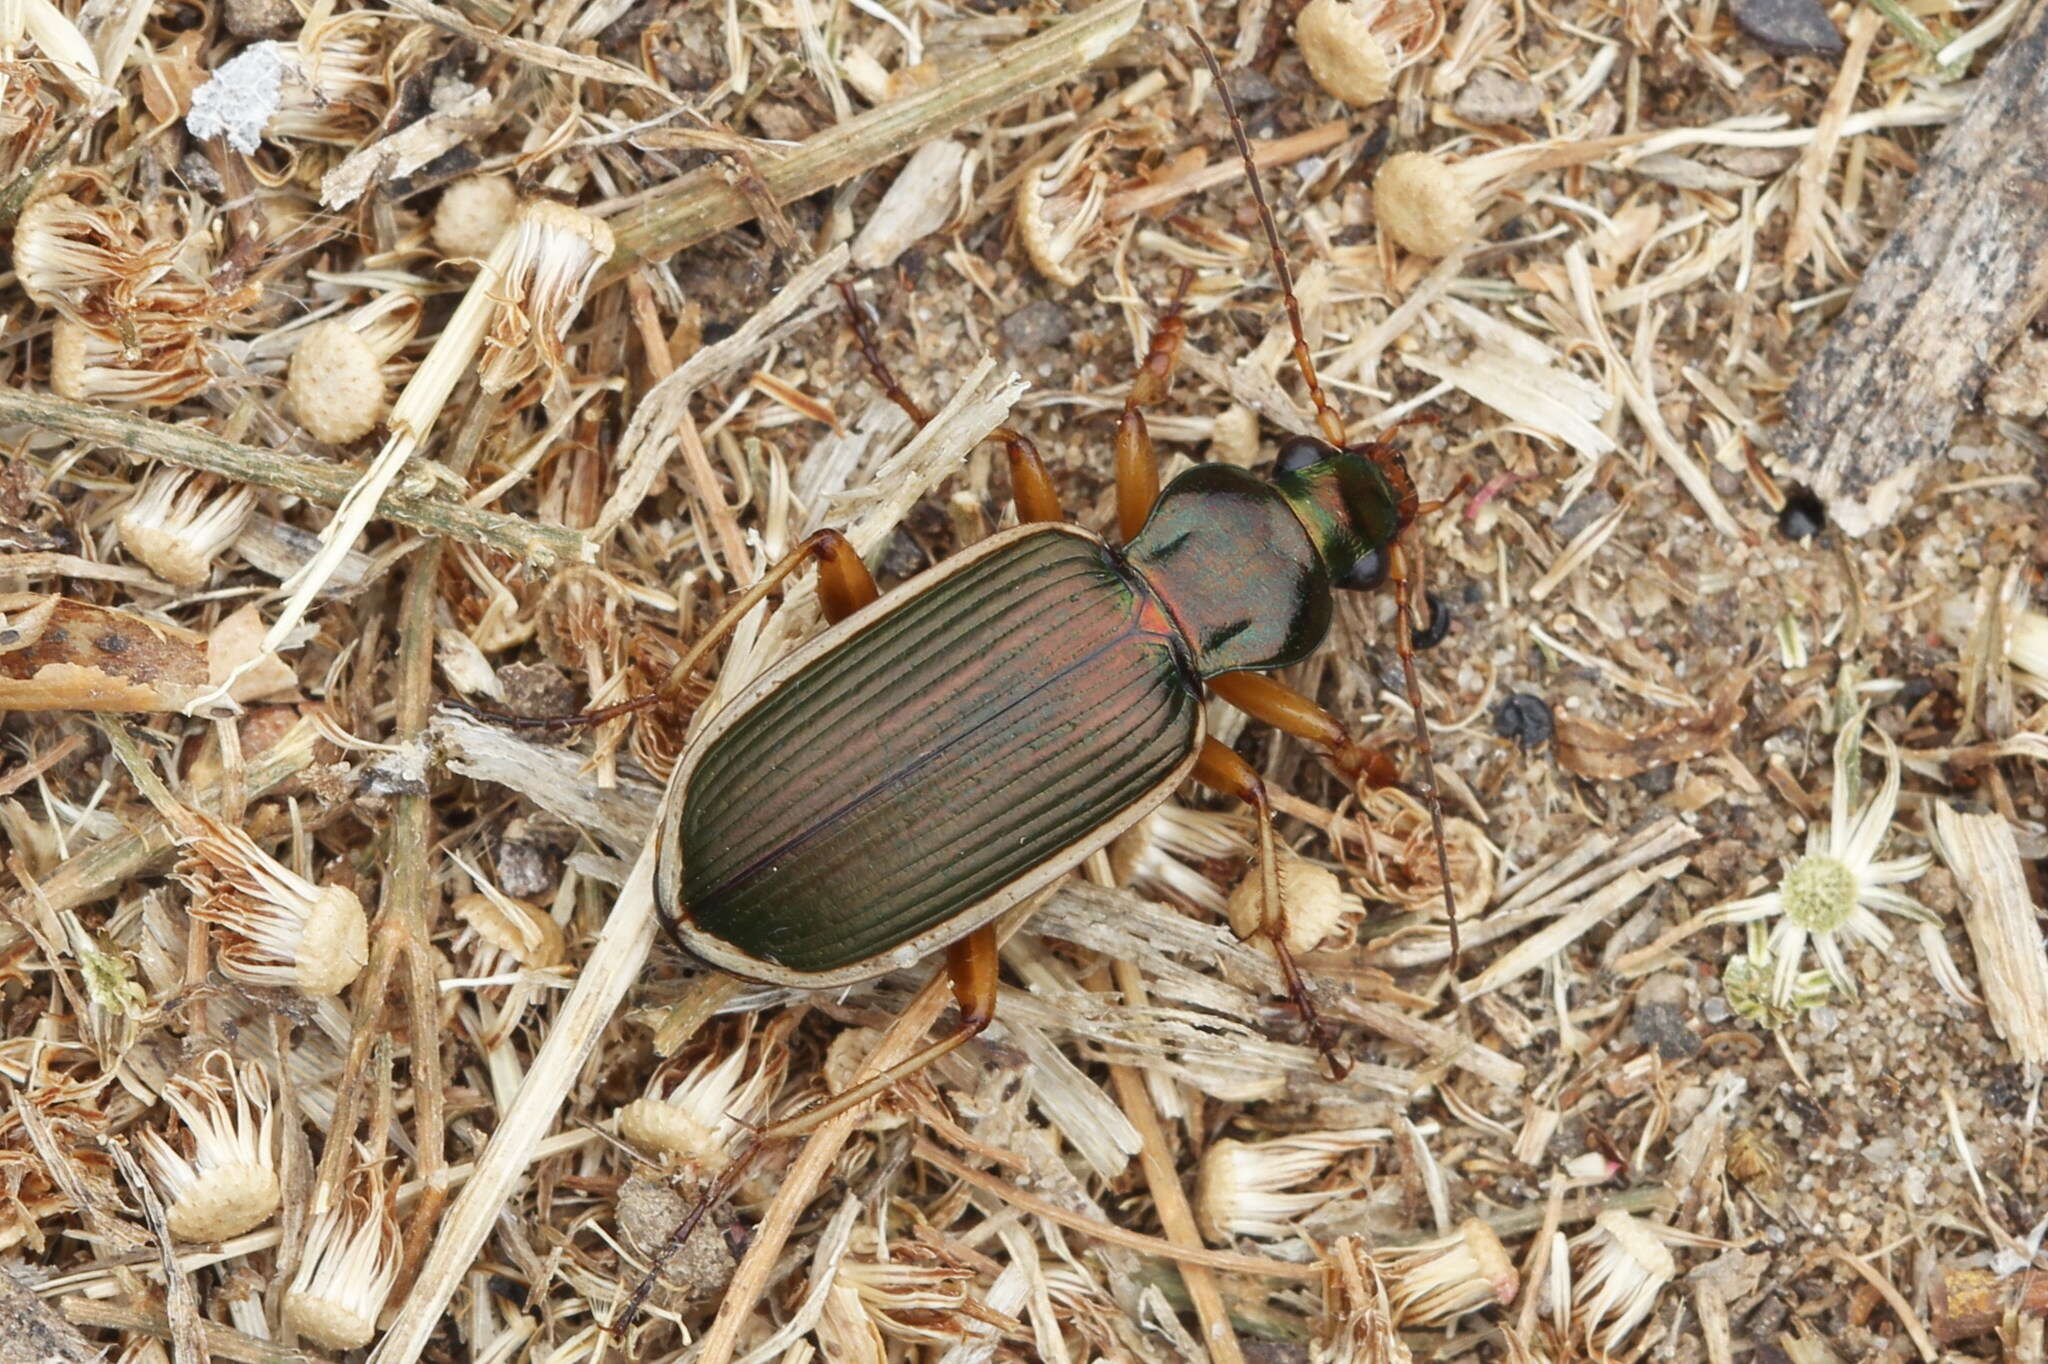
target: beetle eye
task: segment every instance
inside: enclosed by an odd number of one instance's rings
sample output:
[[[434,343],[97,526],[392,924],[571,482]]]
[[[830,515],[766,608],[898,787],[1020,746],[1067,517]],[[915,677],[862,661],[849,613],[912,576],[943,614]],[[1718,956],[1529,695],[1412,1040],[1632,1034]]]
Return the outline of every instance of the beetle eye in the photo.
[[[1275,473],[1291,473],[1335,457],[1337,453],[1336,449],[1323,440],[1308,436],[1294,436],[1285,441],[1280,448],[1275,461]]]
[[[1359,556],[1344,577],[1334,584],[1338,588],[1348,590],[1370,590],[1380,586],[1387,580],[1389,563],[1386,553],[1380,549],[1369,549]]]

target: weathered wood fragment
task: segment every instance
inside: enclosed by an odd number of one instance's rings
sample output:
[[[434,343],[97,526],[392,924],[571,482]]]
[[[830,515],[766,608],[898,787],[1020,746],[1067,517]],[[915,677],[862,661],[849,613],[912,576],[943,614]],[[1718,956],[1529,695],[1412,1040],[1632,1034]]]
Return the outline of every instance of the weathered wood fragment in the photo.
[[[1786,472],[1810,485],[1845,531],[1859,536],[1893,521],[1932,459],[1945,451],[1957,417],[1976,399],[1998,356],[2048,300],[2048,4],[2040,4],[2024,19],[1986,70],[1964,115],[1948,129],[1918,175],[1896,231],[1871,262],[1844,315],[1788,393],[1777,452]]]

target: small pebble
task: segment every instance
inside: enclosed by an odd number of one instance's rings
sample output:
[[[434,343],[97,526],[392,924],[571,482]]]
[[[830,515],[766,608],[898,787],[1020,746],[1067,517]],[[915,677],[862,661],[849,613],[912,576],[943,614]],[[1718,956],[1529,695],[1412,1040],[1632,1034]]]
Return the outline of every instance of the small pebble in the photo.
[[[1816,495],[1802,487],[1793,487],[1788,492],[1787,499],[1779,514],[1778,521],[1779,534],[1790,540],[1800,541],[1812,538],[1826,527],[1825,508]]]
[[[1845,42],[1829,18],[1825,7],[1817,0],[1733,0],[1732,14],[1738,27],[1767,50],[1781,56],[1839,56],[1845,50]]]
[[[1515,741],[1526,750],[1536,748],[1549,740],[1554,735],[1555,723],[1552,707],[1541,698],[1525,691],[1508,694],[1494,711],[1494,730],[1498,736]]]
[[[997,327],[1007,344],[1018,353],[1029,354],[1063,345],[1073,333],[1073,322],[1066,310],[1050,300],[1040,299],[1010,313]]]
[[[1601,517],[1614,510],[1617,503],[1615,498],[1605,490],[1595,489],[1576,500],[1552,521],[1550,530],[1561,542],[1568,543]]]
[[[1672,1004],[1639,1001],[1631,1012],[1630,1027],[1636,1039],[1645,1045],[1655,1047],[1660,1057],[1667,1061],[1681,1060],[1699,1052],[1702,1047],[1701,1039],[1686,1023],[1684,1009]]]

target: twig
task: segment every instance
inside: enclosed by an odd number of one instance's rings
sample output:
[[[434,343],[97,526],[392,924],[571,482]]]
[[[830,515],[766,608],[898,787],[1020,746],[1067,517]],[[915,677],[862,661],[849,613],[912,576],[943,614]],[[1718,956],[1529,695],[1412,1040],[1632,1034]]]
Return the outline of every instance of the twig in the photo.
[[[80,1326],[168,1339],[171,1330],[165,1314],[97,1301],[82,1295],[69,1295],[59,1300],[57,1306],[67,1320]],[[322,1356],[260,1339],[217,1323],[202,1320],[201,1327],[208,1355],[245,1364],[318,1364]]]
[[[17,388],[0,388],[0,425],[25,424],[43,431],[219,474],[237,482],[276,489],[326,506],[338,505],[358,480],[352,469],[282,452],[244,446],[190,427],[169,425],[140,416],[67,401]],[[438,497],[426,497],[394,489],[383,496],[378,515],[430,536],[452,538],[496,549],[539,569],[595,560],[595,547],[583,533],[563,527],[539,525],[502,513],[480,510]]]
[[[1276,1278],[1316,1279],[1322,1276],[1320,1266],[1255,1257],[1198,1246],[1186,1246],[1107,1223],[1072,1211],[1019,1188],[984,1171],[977,1170],[922,1138],[913,1145],[912,1158],[940,1169],[1001,1199],[1004,1203],[1109,1244],[1117,1245],[1144,1254],[1218,1271]]]
[[[1104,205],[1103,220],[1112,221],[1141,213],[1193,194],[1241,179],[1244,173],[1234,153],[1197,169],[1109,196]],[[1287,137],[1253,142],[1253,159],[1258,168],[1265,169],[1322,153],[1342,143],[1352,132],[1351,122],[1339,118]]]
[[[782,206],[824,190],[1068,80],[1098,60],[1138,21],[1140,0],[1107,0],[1015,45],[924,93],[887,104],[816,134],[786,156],[754,172],[769,201]],[[728,180],[721,165],[695,170],[666,186],[658,198],[639,203],[611,218],[617,249],[605,278],[616,278],[642,259],[658,260],[754,218],[758,204]]]

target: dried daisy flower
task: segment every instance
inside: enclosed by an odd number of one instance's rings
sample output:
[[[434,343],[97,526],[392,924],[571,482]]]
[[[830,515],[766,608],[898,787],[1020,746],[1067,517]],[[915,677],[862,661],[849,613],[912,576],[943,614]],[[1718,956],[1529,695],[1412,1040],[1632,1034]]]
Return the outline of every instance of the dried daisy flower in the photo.
[[[145,285],[171,266],[174,243],[148,244],[135,210],[123,202],[89,205],[65,193],[52,193],[33,200],[17,219],[13,242],[13,262],[22,289],[38,305],[71,313],[94,291]]]
[[[1162,896],[1218,916],[1225,911],[1226,899],[1221,889],[1203,869],[1205,864],[1238,862],[1252,852],[1251,820],[1241,815],[1189,808],[1168,801],[1114,840],[1107,851],[1115,883],[1144,893]]]
[[[488,256],[510,227],[518,210],[518,197],[511,181],[502,175],[483,175],[460,180],[444,189],[435,211],[429,236],[445,258],[480,260]]]
[[[1346,891],[1335,873],[1278,846],[1277,881],[1279,899],[1287,922],[1286,947],[1297,956],[1311,951],[1341,933],[1350,932],[1366,913],[1362,899]],[[1232,929],[1242,940],[1252,940],[1259,934],[1265,910],[1261,870],[1255,859],[1228,897],[1227,912]]]
[[[1439,152],[1403,152],[1389,158],[1376,174],[1373,186],[1373,208],[1382,232],[1401,247],[1422,257],[1445,257],[1478,235],[1480,215],[1489,199],[1500,192],[1507,181],[1596,159],[1625,144],[1626,138],[1604,138],[1581,141],[1557,140],[1518,145],[1455,161]]]
[[[1310,0],[1296,20],[1295,37],[1314,78],[1327,93],[1352,105],[1364,108],[1385,99],[1398,72],[1426,56],[1442,37],[1446,16],[1437,0]]]
[[[1087,155],[1092,139],[1083,137],[1053,161],[1026,174],[1018,186],[1013,199],[1013,215],[1028,258],[1042,278],[1067,288],[1078,287],[1086,271],[1071,257],[1100,221],[1107,193],[1105,177]]]
[[[933,1248],[905,1240],[894,1244],[888,1258],[849,1256],[839,1263],[834,1285],[852,1288],[861,1313],[880,1335],[909,1343],[948,1347],[957,1346],[966,1338],[970,1322],[978,1320],[1011,1334],[1022,1333],[1019,1323],[976,1302],[969,1292],[974,1279],[973,1271],[943,1260]]]
[[[421,308],[417,297],[393,292],[343,318],[328,318],[308,328],[294,351],[287,371],[287,394],[292,410],[314,439],[331,444],[348,444],[368,434],[384,417],[388,408],[388,362],[411,342],[419,326]]]
[[[1939,924],[1939,916],[1893,887],[1919,878],[1932,863],[1928,855],[1888,860],[1877,859],[1897,807],[1901,770],[1896,747],[1888,736],[1879,735],[1885,750],[1885,777],[1876,796],[1859,810],[1850,810],[1864,718],[1860,712],[1843,727],[1835,746],[1831,818],[1825,831],[1816,825],[1809,830],[1808,853],[1790,866],[1778,888],[1763,895],[1728,903],[1708,912],[1708,922],[1747,922],[1778,918],[1765,947],[1775,964],[1770,997],[1776,1007],[1789,1008],[1799,984],[1799,964],[1809,939],[1834,986],[1852,1000],[1859,993],[1842,953],[1839,936],[1865,942],[1890,953],[1894,936],[1873,911],[1883,911],[1920,923]]]
[[[376,1332],[377,1320],[400,1269],[397,1227],[383,1176],[376,1168],[363,1171],[331,1208],[315,1219],[306,1241],[298,1272],[283,1300],[282,1313],[285,1325],[320,1346],[341,1351],[365,1346]]]
[[[1599,1349],[1610,1351],[1619,1349],[1633,1330],[1654,1310],[1659,1295],[1678,1273],[1676,1263],[1654,1224],[1612,1208],[1598,1216],[1595,1226],[1572,1242],[1573,1287],[1571,1316],[1573,1333]]]
[[[366,11],[349,11],[306,26],[292,45],[281,45],[287,77],[280,83],[277,106],[264,125],[263,136],[280,141],[301,140],[353,148],[374,131],[388,103],[385,69],[389,56],[381,37],[383,17]]]
[[[1320,1177],[1337,1161],[1368,1143],[1386,1139],[1387,1129],[1353,1130],[1303,1133],[1254,1144],[1226,1138],[1213,1143],[1201,1158],[1195,1194],[1195,1213],[1205,1233],[1220,1240],[1240,1236],[1280,1239],[1296,1234],[1296,1221],[1354,1186],[1343,1184],[1306,1192],[1289,1191]]]
[[[176,1112],[191,1135],[189,1157],[152,1128],[141,1128],[137,1139],[163,1193],[167,1223],[174,1236],[186,1241],[217,1241],[236,1236],[265,1222],[280,1206],[280,1187],[274,1164],[272,1106],[268,1083],[260,1067],[252,1063],[237,1067],[226,1051],[216,1049],[201,1059],[194,1075],[173,1077],[163,1089],[162,1099]]]
[[[612,232],[600,219],[549,199],[529,203],[512,230],[512,266],[506,272],[485,344],[479,382],[485,393],[501,393],[515,386],[544,364],[553,375],[562,372],[561,343],[598,272],[614,252]]]
[[[146,407],[173,405],[206,390],[215,382],[199,341],[200,329],[173,321],[166,325],[150,325],[150,319],[131,319],[127,335],[98,323],[63,315],[53,326],[50,372],[51,390],[68,400]]]
[[[1749,950],[1731,960],[1722,975],[1723,995],[1733,1013],[1769,1030],[1780,1030],[1803,1013],[1826,1002],[1834,991],[1827,971],[1818,969],[1795,973],[1791,995],[1782,1005],[1773,999],[1777,963],[1768,946],[1769,932],[1758,920],[1748,924]]]
[[[1425,804],[1399,787],[1380,787],[1366,793],[1359,815],[1370,831],[1374,852],[1362,868],[1357,884],[1367,898],[1442,917],[1444,897],[1433,822]],[[1445,854],[1451,873],[1451,900],[1460,923],[1476,918],[1492,903],[1496,884],[1494,851],[1483,830],[1469,820],[1448,816],[1443,819]]]
[[[1411,1364],[1413,1355],[1398,1335],[1385,1281],[1376,1258],[1361,1237],[1344,1236],[1330,1248],[1323,1261],[1324,1336],[1310,1347],[1311,1364]]]
[[[260,987],[293,987],[314,996],[336,995],[357,976],[367,961],[367,925],[358,897],[344,887],[316,887],[265,853],[244,832],[200,811],[189,811],[181,836],[186,852],[175,873],[193,892],[190,916],[221,929],[228,940],[218,953],[222,971],[232,978]]]
[[[220,492],[220,482],[209,476],[194,476],[191,470],[165,465],[148,473],[140,490],[124,506],[116,521],[117,534],[128,553],[167,581],[186,589],[201,587],[209,580],[214,559],[238,537],[256,506],[256,494],[242,485]]]
[[[1404,1327],[1437,1326],[1487,1304],[1511,1304],[1519,1289],[1519,1276],[1497,1234],[1484,1222],[1472,1217],[1450,1235],[1416,1246],[1381,1254],[1380,1261],[1387,1283],[1395,1322]]]
[[[623,1106],[618,1113],[619,1133],[641,1149],[678,1158],[709,1174],[724,1169],[740,1136],[749,1129],[749,1119],[768,1099],[772,1076],[762,1067],[747,1075],[750,1048],[742,1042],[722,1058],[715,1053],[704,1058],[682,1078],[670,1084],[658,1070],[645,1095]]]
[[[58,100],[44,92],[43,82],[33,65],[26,62],[0,60],[0,180],[11,182],[28,171],[45,145],[58,113]]]
[[[454,954],[469,956],[468,970],[478,976],[492,976],[523,969],[543,969],[561,964],[565,951],[565,938],[560,926],[550,915],[532,905],[501,893],[481,880],[482,891],[457,898],[450,908],[463,925],[453,944]]]

